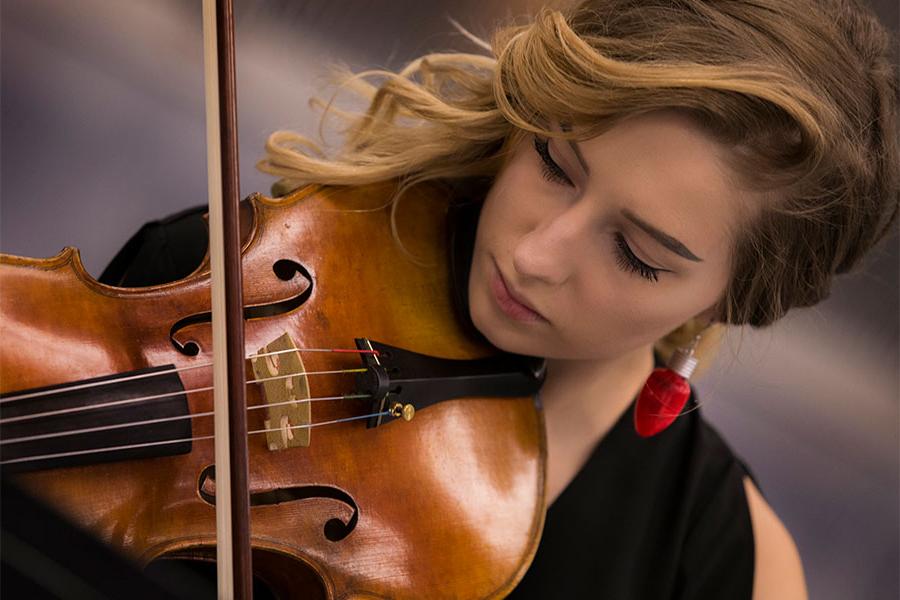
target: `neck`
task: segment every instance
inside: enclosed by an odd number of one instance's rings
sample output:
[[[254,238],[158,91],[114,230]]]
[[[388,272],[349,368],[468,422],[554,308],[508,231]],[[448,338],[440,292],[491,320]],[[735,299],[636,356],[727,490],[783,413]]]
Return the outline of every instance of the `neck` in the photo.
[[[541,392],[548,443],[547,488],[547,503],[552,504],[576,475],[600,440],[604,438],[631,403],[653,369],[653,348],[649,345],[610,360],[548,360],[546,377]]]
[[[547,373],[541,394],[544,404],[559,414],[565,414],[567,421],[596,436],[604,434],[630,405],[653,370],[654,365],[652,345],[647,345],[623,355],[608,359],[581,360],[547,359]]]

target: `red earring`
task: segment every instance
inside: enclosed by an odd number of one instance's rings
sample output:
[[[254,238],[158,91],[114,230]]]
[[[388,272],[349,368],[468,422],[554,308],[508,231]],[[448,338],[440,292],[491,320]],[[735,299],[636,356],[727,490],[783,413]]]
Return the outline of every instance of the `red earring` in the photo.
[[[634,412],[634,428],[641,437],[650,437],[659,433],[671,425],[680,413],[690,395],[690,388],[688,380],[699,362],[693,354],[701,335],[697,335],[688,348],[680,348],[675,351],[670,359],[666,368],[655,368],[644,385],[637,400]]]

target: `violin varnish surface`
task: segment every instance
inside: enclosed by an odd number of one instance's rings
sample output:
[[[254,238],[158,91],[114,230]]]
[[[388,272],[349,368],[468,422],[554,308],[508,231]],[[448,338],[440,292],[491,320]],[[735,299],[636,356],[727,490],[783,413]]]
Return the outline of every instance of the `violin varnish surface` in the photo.
[[[316,577],[329,598],[462,599],[501,598],[511,591],[534,557],[543,524],[546,450],[542,414],[531,397],[515,398],[463,398],[441,402],[418,412],[410,422],[398,420],[370,429],[363,418],[315,428],[316,442],[307,446],[289,440],[274,452],[267,434],[248,438],[251,535],[256,565],[278,588],[280,598],[304,598],[303,582]],[[308,187],[280,200],[252,196],[252,222],[243,250],[246,347],[250,355],[287,333],[298,348],[353,348],[355,338],[367,338],[431,356],[456,359],[483,358],[497,351],[465,333],[453,311],[445,238],[446,198],[438,188],[420,186],[408,192],[395,208],[400,245],[391,237],[391,200],[395,183],[356,187]],[[0,327],[0,391],[11,391],[168,364],[177,367],[192,416],[212,411],[212,392],[196,391],[210,385],[211,340],[208,272],[202,268],[181,281],[147,288],[125,289],[101,285],[85,274],[74,252],[44,261],[5,256],[0,259],[0,283],[3,287]],[[90,530],[143,563],[167,556],[204,557],[215,544],[214,482],[209,479],[214,457],[211,418],[198,416],[192,420],[193,445],[189,454],[55,469],[17,475],[22,484]],[[344,395],[355,391],[352,373],[289,378],[293,397]],[[372,410],[368,399],[319,402],[304,417],[287,412],[288,423],[309,418],[314,423],[364,416]],[[362,361],[355,354],[303,353],[303,372],[358,368]],[[248,431],[262,430],[277,417],[263,407],[248,411]],[[247,389],[248,405],[264,407],[270,400],[267,388],[254,384]],[[257,375],[248,361],[248,380]]]

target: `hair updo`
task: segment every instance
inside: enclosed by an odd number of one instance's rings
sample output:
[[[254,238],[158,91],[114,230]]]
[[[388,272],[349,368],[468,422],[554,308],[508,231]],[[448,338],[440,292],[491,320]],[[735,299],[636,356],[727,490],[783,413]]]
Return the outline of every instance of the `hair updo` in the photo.
[[[367,110],[354,114],[314,100],[342,122],[343,145],[329,157],[306,136],[284,131],[270,135],[259,169],[282,178],[275,189],[285,191],[305,183],[362,184],[394,178],[402,180],[400,192],[421,181],[482,181],[496,176],[513,144],[528,131],[547,135],[550,119],[573,124],[567,138],[584,139],[598,135],[625,118],[657,110],[680,110],[729,149],[731,170],[744,187],[764,193],[765,205],[754,220],[732,238],[732,274],[718,305],[717,321],[726,324],[767,327],[793,307],[811,306],[828,297],[834,275],[850,270],[895,225],[900,201],[897,110],[898,82],[891,55],[892,37],[871,12],[854,0],[590,0],[568,10],[542,9],[530,23],[499,28],[488,47],[493,55],[438,53],[422,56],[396,73],[379,69],[355,74],[339,70],[341,89],[350,89],[368,101]],[[659,342],[660,349],[693,336],[700,325],[689,322]]]

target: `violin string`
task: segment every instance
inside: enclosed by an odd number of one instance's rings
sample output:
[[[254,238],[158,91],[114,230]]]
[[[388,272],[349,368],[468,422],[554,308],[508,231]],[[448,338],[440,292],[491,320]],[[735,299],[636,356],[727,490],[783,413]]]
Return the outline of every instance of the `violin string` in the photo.
[[[182,390],[107,402],[47,411],[13,417],[0,418],[0,424],[6,424],[65,414],[70,414],[149,401],[186,394],[212,391],[213,386],[205,386],[186,390]],[[317,375],[359,373],[366,372],[366,368],[358,368],[354,369],[346,369],[300,372],[254,379],[247,381],[245,385],[249,386],[250,384],[288,378],[301,375]]]
[[[180,443],[208,440],[214,439],[215,435],[208,435],[172,440],[165,440],[101,448],[46,454],[0,461],[0,465],[35,461],[89,454],[93,454]],[[262,429],[247,432],[247,436],[273,432],[280,432],[286,429],[295,429],[319,427],[381,416],[389,416],[391,411],[380,412],[337,419],[315,423],[284,427]]]
[[[95,382],[70,385],[37,392],[27,392],[0,397],[0,404],[16,401],[57,394],[137,380],[162,376],[195,369],[210,367],[214,364],[212,362],[205,363],[121,377]],[[336,349],[318,348],[293,348],[289,349],[248,355],[246,359],[251,360],[281,354],[295,352],[322,352],[341,353],[370,354],[379,355],[379,350]]]
[[[204,417],[215,415],[214,411],[199,413],[156,418],[144,420],[78,429],[61,431],[43,434],[0,439],[0,445],[12,444],[74,435],[123,428]],[[346,400],[366,398],[371,398],[371,394],[345,394],[347,395],[328,396],[305,398],[246,407],[247,412],[264,408],[269,408],[286,405],[339,400]]]

